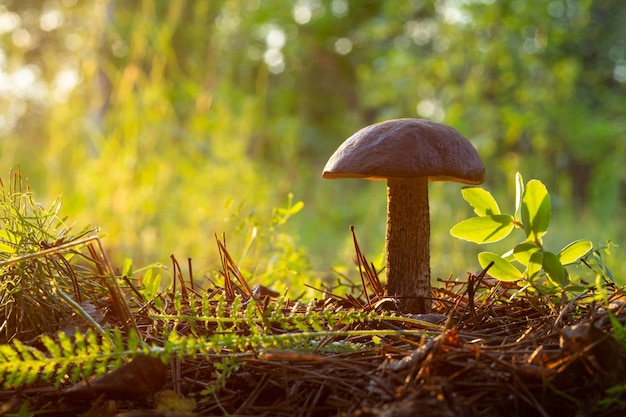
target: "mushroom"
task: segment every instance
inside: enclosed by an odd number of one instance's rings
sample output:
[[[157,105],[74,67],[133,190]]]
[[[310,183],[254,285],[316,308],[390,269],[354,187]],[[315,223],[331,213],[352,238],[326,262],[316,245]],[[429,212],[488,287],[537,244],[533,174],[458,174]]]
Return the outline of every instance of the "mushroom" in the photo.
[[[430,232],[428,189],[428,181],[451,181],[469,184],[481,184],[484,180],[485,168],[477,152],[468,139],[450,126],[423,119],[404,118],[385,121],[368,126],[360,130],[343,142],[330,158],[323,170],[323,178],[331,179],[342,178],[361,178],[373,180],[386,180],[388,185],[386,243],[387,295],[398,298],[400,311],[414,313],[429,313],[431,305],[429,246]]]

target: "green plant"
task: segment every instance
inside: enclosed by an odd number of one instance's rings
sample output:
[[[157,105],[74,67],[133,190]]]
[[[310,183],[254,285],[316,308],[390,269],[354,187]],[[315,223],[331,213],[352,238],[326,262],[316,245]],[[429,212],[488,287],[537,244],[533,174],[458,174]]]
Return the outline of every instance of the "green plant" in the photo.
[[[605,410],[612,406],[617,405],[623,409],[626,405],[626,384],[623,380],[621,383],[612,386],[606,389],[604,397],[598,402],[598,410]],[[613,332],[612,335],[619,344],[622,349],[626,350],[626,329],[618,317],[616,317],[609,309],[607,315],[610,321]]]
[[[22,181],[20,170],[12,173],[6,187],[0,178],[0,343],[17,338],[23,340],[31,339],[42,333],[57,331],[75,313],[81,314],[83,307],[90,303],[96,306],[98,298],[108,293],[98,268],[101,263],[94,246],[89,246],[97,237],[87,237],[95,232],[95,228],[87,227],[75,233],[60,214],[61,203],[58,199],[47,208],[35,200],[29,186]],[[70,304],[68,293],[74,299]],[[90,249],[81,253],[83,247]]]
[[[592,250],[593,244],[587,240],[575,240],[556,253],[545,248],[543,244],[543,238],[547,233],[551,215],[551,202],[547,189],[541,181],[534,179],[524,184],[521,174],[516,173],[516,199],[514,214],[503,214],[492,194],[482,188],[472,187],[463,188],[462,193],[464,198],[473,208],[477,216],[461,221],[450,229],[451,236],[480,244],[492,243],[505,238],[516,228],[524,232],[525,238],[511,249],[502,255],[487,251],[479,253],[478,260],[482,268],[486,268],[491,264],[489,271],[490,275],[502,281],[511,281],[524,280],[533,287],[540,279],[548,290],[558,291],[570,285],[570,277],[566,267],[576,262]],[[515,265],[520,264],[522,269]]]
[[[140,351],[137,347],[142,343],[133,332],[125,343],[121,332],[116,329],[110,330],[101,336],[89,328],[84,335],[76,330],[72,337],[62,332],[57,333],[56,340],[46,334],[41,337],[41,344],[46,348],[47,353],[39,349],[24,344],[18,340],[14,340],[11,344],[0,344],[0,374],[2,378],[4,388],[26,386],[38,381],[45,382],[53,382],[58,388],[65,379],[75,383],[85,376],[102,375],[111,367],[117,367],[121,365],[124,358]]]
[[[260,306],[255,299],[245,303],[239,297],[229,302],[224,294],[213,297],[205,292],[199,301],[185,307],[179,302],[174,302],[175,310],[169,314],[165,312],[150,315],[160,339],[158,344],[145,342],[134,330],[125,334],[118,328],[111,328],[99,333],[89,328],[83,332],[77,331],[70,335],[60,331],[55,336],[41,335],[40,343],[45,349],[30,346],[17,340],[0,346],[0,386],[5,389],[28,386],[37,382],[48,382],[60,387],[65,381],[75,383],[88,376],[98,376],[125,363],[129,359],[142,354],[165,360],[174,356],[181,358],[214,355],[217,388],[240,364],[238,354],[261,354],[278,350],[293,350],[308,352],[362,351],[368,349],[360,341],[367,338],[391,336],[420,336],[429,332],[423,329],[358,329],[362,323],[391,322],[413,322],[428,327],[427,323],[409,318],[330,306],[320,309],[313,303],[305,304],[290,301],[282,297]],[[188,326],[197,330],[187,334],[179,333],[180,328]],[[439,331],[439,327],[433,324],[430,330]]]
[[[230,252],[238,254],[235,260],[237,267],[248,278],[254,277],[256,283],[270,287],[274,290],[283,293],[288,290],[300,292],[306,291],[313,297],[314,291],[306,288],[306,284],[315,285],[320,281],[311,272],[311,265],[307,255],[298,245],[298,235],[287,227],[288,222],[303,209],[304,205],[303,201],[295,201],[293,193],[288,193],[286,205],[277,205],[271,211],[271,217],[254,210],[247,213],[242,212],[242,207],[229,207],[230,212],[225,220],[227,224],[233,231],[235,236],[244,236],[243,243],[238,245],[236,241],[229,244]]]

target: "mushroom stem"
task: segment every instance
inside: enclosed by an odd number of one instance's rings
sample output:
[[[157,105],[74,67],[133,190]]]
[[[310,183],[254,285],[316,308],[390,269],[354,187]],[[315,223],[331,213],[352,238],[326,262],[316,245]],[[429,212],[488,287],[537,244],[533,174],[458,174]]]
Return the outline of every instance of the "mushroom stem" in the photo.
[[[419,177],[415,178],[388,178],[388,201],[386,238],[387,278],[387,293],[391,296],[399,296],[399,309],[404,312],[421,313],[430,313],[431,303],[429,249],[430,231],[428,193],[428,177]]]

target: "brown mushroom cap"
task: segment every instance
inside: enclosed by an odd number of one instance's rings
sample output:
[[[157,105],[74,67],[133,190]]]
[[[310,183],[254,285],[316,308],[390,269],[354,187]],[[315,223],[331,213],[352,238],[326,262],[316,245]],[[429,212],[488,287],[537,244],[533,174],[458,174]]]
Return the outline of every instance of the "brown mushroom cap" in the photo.
[[[484,180],[485,168],[476,150],[468,140],[452,127],[429,120],[406,118],[385,121],[368,126],[358,131],[344,142],[329,159],[323,171],[323,178],[360,178],[380,180],[391,178],[403,178],[428,177],[429,181],[451,181],[470,184],[481,184]]]

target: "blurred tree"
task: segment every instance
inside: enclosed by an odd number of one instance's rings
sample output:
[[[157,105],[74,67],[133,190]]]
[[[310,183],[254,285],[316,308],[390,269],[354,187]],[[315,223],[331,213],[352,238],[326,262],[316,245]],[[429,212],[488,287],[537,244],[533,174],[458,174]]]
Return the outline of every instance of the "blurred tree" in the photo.
[[[63,106],[70,100],[74,90],[82,84],[90,82],[89,76],[95,71],[95,59],[103,23],[105,1],[79,2],[67,0],[58,2],[54,1],[25,0],[9,1],[0,4],[0,82],[2,93],[0,97],[0,134],[6,137],[17,136],[15,145],[25,152],[40,148],[48,143],[49,137],[45,134],[46,116],[53,106]]]

